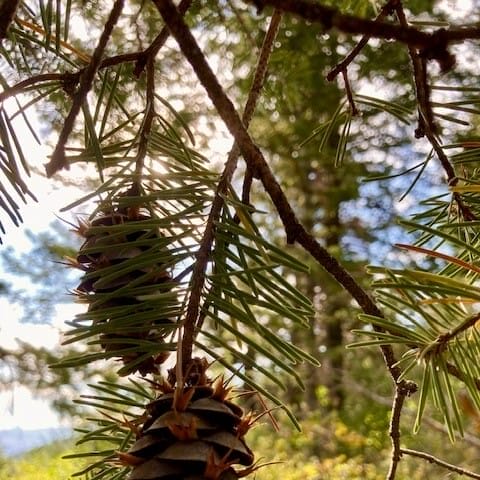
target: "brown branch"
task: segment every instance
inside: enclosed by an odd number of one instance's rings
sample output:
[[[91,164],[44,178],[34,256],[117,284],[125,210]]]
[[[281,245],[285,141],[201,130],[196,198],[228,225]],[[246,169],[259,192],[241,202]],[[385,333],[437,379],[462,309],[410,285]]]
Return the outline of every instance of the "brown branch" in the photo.
[[[425,136],[429,141],[441,164],[446,173],[449,186],[455,186],[458,182],[458,178],[452,165],[444,151],[435,134],[427,123],[423,122]],[[459,193],[455,192],[453,198],[457,204],[460,211],[464,219],[468,221],[477,219],[476,215],[471,210],[468,206],[464,204],[462,197]]]
[[[180,343],[181,347],[177,353],[177,385],[180,389],[184,384],[181,380],[182,376],[187,370],[192,358],[192,351],[196,330],[196,325],[198,319],[202,293],[206,278],[206,271],[211,251],[215,236],[215,224],[220,216],[224,201],[223,195],[227,193],[232,178],[237,166],[238,157],[229,157],[217,187],[200,245],[195,257],[195,263],[193,268],[190,286],[190,293],[187,310],[183,324],[183,334]]]
[[[269,167],[263,155],[251,138],[229,98],[227,97],[194,38],[173,4],[171,0],[153,0],[174,37],[177,41],[184,55],[192,66],[196,74],[227,127],[238,143],[243,156],[255,177],[260,179],[283,223],[286,233],[287,243],[291,244],[297,242],[314,257],[323,268],[344,287],[359,304],[365,313],[377,316],[383,315],[371,298],[337,260],[309,234],[298,220],[284,193]],[[395,364],[394,352],[390,346],[382,346],[382,352],[390,373],[396,382],[400,374],[400,369]]]
[[[272,16],[269,27],[264,38],[254,76],[247,101],[242,118],[243,123],[248,127],[251,120],[263,85],[266,79],[268,63],[273,47],[274,41],[277,35],[282,17],[282,13],[277,10],[275,10]],[[253,181],[253,173],[247,165],[242,188],[242,202],[248,206],[250,203],[250,191]],[[240,149],[236,140],[233,148],[235,151],[230,153],[238,156],[240,153]]]
[[[155,65],[154,56],[149,56],[146,67],[146,111],[141,129],[136,159],[135,174],[135,183],[138,191],[140,191],[141,177],[145,159],[148,149],[148,142],[155,115]]]
[[[3,39],[6,38],[9,28],[15,17],[18,7],[20,3],[20,0],[5,0],[1,2],[0,9],[0,44]]]
[[[430,89],[428,84],[427,71],[427,62],[425,56],[420,53],[413,45],[408,45],[409,53],[412,62],[419,116],[418,122],[419,122],[415,135],[417,138],[425,136],[432,146],[446,173],[449,186],[454,186],[459,182],[453,166],[444,152],[436,137],[436,127],[432,107],[430,100]],[[464,204],[460,194],[454,192],[453,197],[456,202],[461,213],[466,220],[474,220],[476,217],[468,206]],[[403,8],[401,1],[399,1],[395,9],[400,25],[405,28],[409,26]]]
[[[419,451],[409,449],[405,449],[401,448],[399,452],[403,455],[408,455],[420,458],[428,461],[429,463],[438,465],[453,472],[457,473],[464,476],[476,479],[480,479],[480,475],[455,465],[450,464],[435,457],[429,454]]]
[[[147,64],[148,58],[156,56],[165,43],[169,36],[169,29],[165,26],[149,46],[143,52],[139,53],[138,58],[135,65],[134,74],[138,77],[142,72],[145,68]],[[182,17],[187,11],[191,5],[193,0],[181,0],[177,8]]]
[[[253,175],[250,169],[247,166],[246,170],[242,187],[242,195],[241,199],[243,204],[248,205],[250,205],[250,195],[251,189],[253,182]]]
[[[182,386],[180,379],[187,369],[192,357],[192,349],[196,333],[202,320],[199,316],[201,297],[206,278],[206,271],[215,237],[215,225],[219,218],[224,204],[224,196],[228,191],[232,178],[237,166],[240,150],[236,141],[230,152],[217,188],[205,229],[196,258],[192,273],[191,284],[191,292],[188,303],[186,315],[183,324],[183,335],[180,341],[181,346],[177,360],[177,385]],[[268,62],[281,19],[281,13],[275,12],[272,18],[263,42],[254,76],[242,118],[243,125],[247,128],[253,116],[266,76]],[[158,2],[154,2],[162,13]]]
[[[52,81],[65,82],[65,80],[72,77],[72,74],[68,73],[46,73],[32,76],[6,89],[0,93],[0,102],[4,101],[8,98],[21,92],[34,85],[46,82]]]
[[[408,45],[409,54],[413,68],[414,83],[416,92],[416,96],[418,104],[419,118],[418,120],[419,124],[415,133],[416,139],[425,136],[425,128],[424,123],[427,123],[432,132],[436,132],[436,130],[430,98],[430,91],[427,79],[427,64],[426,59],[421,57],[418,50],[411,45]],[[406,18],[402,3],[398,1],[395,7],[395,11],[401,27],[408,27],[408,22]]]
[[[391,407],[392,403],[391,399],[378,394],[372,390],[358,383],[352,378],[346,377],[347,386],[352,390],[381,405]],[[422,426],[424,424],[433,429],[444,434],[448,434],[448,429],[440,422],[424,414],[422,417]],[[480,448],[480,439],[475,434],[464,432],[462,440],[468,442],[472,447]],[[404,405],[402,411],[402,415],[406,414],[413,417],[417,416],[417,410],[409,408]]]
[[[121,54],[106,58],[101,61],[98,70],[100,70],[125,63],[137,62],[134,72],[138,77],[143,72],[150,57],[155,57],[161,48],[165,43],[169,35],[168,29],[164,27],[149,47],[142,51]],[[41,74],[30,77],[16,84],[0,93],[0,102],[1,102],[35,84],[54,80],[67,84],[70,90],[74,90],[81,76],[88,67],[84,67],[73,73],[53,73]],[[185,14],[193,0],[182,0],[178,6],[180,13]]]
[[[436,59],[443,70],[448,70],[453,66],[455,59],[447,50],[450,43],[462,40],[480,38],[480,27],[467,27],[440,29],[432,33],[426,33],[409,26],[404,14],[400,0],[393,0],[384,7],[394,7],[401,25],[386,23],[376,20],[368,20],[340,13],[337,9],[325,6],[305,0],[251,0],[260,8],[270,4],[281,10],[290,12],[312,22],[321,23],[326,29],[335,28],[346,33],[360,33],[364,35],[359,45],[371,38],[377,38],[394,39],[408,46],[413,63],[417,98],[419,106],[419,127],[417,131],[417,136],[425,135],[431,144],[447,175],[449,185],[455,185],[459,182],[453,167],[437,140],[432,108],[429,98],[430,92],[427,80],[426,60]],[[453,197],[464,219],[473,221],[477,217],[464,202],[458,193],[454,193]],[[348,56],[345,64],[341,64],[329,73],[332,77],[344,69],[360,50],[355,50],[352,56]]]
[[[471,316],[458,325],[454,328],[445,333],[440,335],[437,340],[437,343],[444,345],[450,341],[454,339],[463,332],[476,325],[480,319],[480,313],[478,313],[472,316]]]
[[[124,0],[116,0],[108,18],[98,44],[94,52],[90,63],[81,76],[79,86],[77,91],[74,95],[71,108],[66,118],[56,146],[50,161],[46,166],[46,173],[49,178],[58,171],[68,166],[65,155],[65,145],[73,129],[75,120],[85,100],[88,93],[92,86],[95,75],[99,67],[106,45],[123,9],[124,4]]]
[[[448,373],[454,376],[460,380],[465,383],[465,375],[454,365],[449,362],[446,362],[447,369]],[[476,388],[480,391],[480,379],[476,379],[474,380]]]
[[[407,397],[416,392],[417,388],[416,383],[405,381],[396,384],[395,397],[392,406],[389,430],[392,446],[392,451],[389,471],[385,480],[394,480],[396,475],[397,468],[401,458],[400,439],[401,435],[400,430],[400,423],[404,402]]]
[[[406,27],[389,23],[379,22],[341,13],[338,9],[326,6],[306,0],[249,0],[260,9],[268,5],[272,6],[280,10],[294,14],[308,21],[321,24],[327,30],[334,28],[345,33],[368,35],[372,38],[388,39],[397,41],[420,49],[424,58],[437,60],[444,71],[450,69],[454,63],[454,57],[448,52],[447,47],[454,42],[480,38],[480,30],[479,26],[440,29],[432,33],[426,33],[410,26]]]
[[[361,39],[358,43],[344,59],[339,63],[328,73],[326,77],[328,81],[333,81],[337,76],[340,72],[344,72],[350,64],[357,56],[365,46],[371,38],[371,34],[367,32]],[[392,13],[394,7],[398,2],[400,0],[389,0],[383,7],[374,21],[379,22]]]
[[[347,70],[343,70],[342,73],[343,78],[348,102],[350,107],[350,112],[352,116],[356,116],[359,113],[354,100],[353,95],[348,76]]]

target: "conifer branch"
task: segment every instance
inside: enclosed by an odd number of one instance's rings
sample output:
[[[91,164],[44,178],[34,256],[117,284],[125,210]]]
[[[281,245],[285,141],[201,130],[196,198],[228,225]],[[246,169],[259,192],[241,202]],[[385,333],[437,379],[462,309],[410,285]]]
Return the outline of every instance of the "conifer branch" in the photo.
[[[440,346],[446,345],[449,342],[454,339],[460,334],[473,327],[480,321],[480,313],[475,314],[469,317],[454,328],[443,334],[439,335],[439,336],[435,342]]]
[[[146,67],[146,111],[139,137],[139,143],[137,153],[135,171],[135,181],[138,187],[140,186],[143,167],[148,148],[148,142],[155,114],[155,62],[153,56],[149,56]]]
[[[139,77],[146,66],[149,58],[156,56],[165,43],[169,36],[169,29],[165,26],[153,41],[143,52],[139,52],[134,71],[134,74]],[[180,14],[184,15],[192,4],[193,0],[181,0],[177,8]]]
[[[272,16],[271,21],[263,42],[254,76],[245,108],[242,119],[247,128],[251,120],[263,85],[266,79],[269,58],[273,48],[274,41],[277,35],[282,17],[282,13],[277,10],[275,10]],[[246,205],[250,205],[250,191],[253,181],[253,174],[251,170],[247,165],[242,188],[242,202]],[[239,155],[240,151],[237,140],[235,142],[232,154]]]
[[[434,120],[434,116],[430,99],[430,88],[428,84],[427,67],[427,62],[425,56],[421,54],[413,45],[408,45],[409,54],[411,59],[417,100],[419,118],[418,119],[418,127],[415,132],[415,136],[418,138],[425,136],[431,144],[440,162],[446,173],[449,186],[454,186],[459,182],[454,169],[446,154],[444,152],[436,137],[437,127]],[[474,220],[476,218],[471,209],[466,206],[458,193],[454,193],[453,196],[465,220]],[[407,28],[408,24],[401,0],[397,0],[395,10],[401,27]]]
[[[459,41],[480,39],[480,29],[477,25],[461,27],[453,27],[446,30],[442,28],[432,33],[427,33],[410,26],[404,26],[383,22],[379,22],[341,13],[338,9],[307,0],[249,0],[260,10],[267,6],[272,6],[280,10],[294,14],[308,21],[321,24],[327,30],[334,28],[345,33],[367,35],[374,38],[393,40],[418,48],[426,59],[436,59],[443,71],[449,70],[455,64],[455,58],[448,50],[449,45]]]
[[[394,480],[396,475],[397,468],[401,459],[400,436],[401,438],[400,427],[401,416],[405,399],[417,391],[417,387],[415,383],[407,381],[402,381],[396,385],[395,395],[391,411],[391,416],[389,430],[389,435],[391,439],[392,447],[391,460],[389,469],[386,480]]]
[[[64,122],[64,125],[59,135],[58,141],[53,153],[50,161],[46,166],[46,172],[48,177],[52,176],[58,171],[64,168],[68,167],[65,155],[65,146],[73,129],[75,120],[93,84],[95,75],[100,65],[107,43],[123,9],[124,4],[124,0],[116,0],[94,52],[90,63],[80,78],[80,83],[77,92],[74,94],[71,108]]]
[[[350,110],[351,115],[354,116],[358,115],[358,110],[356,106],[349,80],[347,71],[346,69],[342,71],[347,98],[349,104]]]
[[[20,3],[20,0],[5,0],[1,2],[0,9],[0,45],[2,40],[6,38],[9,28],[11,24],[14,20],[18,7]]]
[[[6,89],[0,93],[0,102],[4,101],[10,97],[22,92],[31,87],[35,85],[40,84],[47,82],[58,81],[62,83],[73,76],[69,73],[45,73],[32,76],[25,79]]]
[[[415,88],[419,114],[418,123],[418,127],[414,134],[418,138],[425,136],[425,122],[431,132],[436,132],[436,127],[434,120],[432,108],[430,100],[430,89],[428,85],[427,74],[427,63],[425,59],[421,57],[418,50],[413,45],[408,45],[409,55],[412,63]],[[399,0],[394,7],[399,23],[403,28],[408,27],[408,22],[406,18],[402,3]]]
[[[328,81],[333,81],[337,77],[339,73],[346,71],[348,67],[351,63],[358,55],[361,51],[367,44],[371,37],[370,33],[366,33],[348,55],[332,69],[329,72],[326,77]],[[380,12],[374,21],[379,22],[383,21],[386,17],[392,13],[394,7],[398,2],[400,0],[389,0],[382,8]]]
[[[480,479],[480,474],[477,474],[468,470],[441,460],[432,455],[419,451],[408,449],[401,448],[399,452],[403,455],[408,455],[420,458],[425,460],[432,464],[438,465],[446,469],[464,476],[476,479]]]
[[[206,225],[204,233],[196,258],[192,273],[191,292],[183,325],[184,330],[181,342],[181,356],[177,358],[177,378],[184,373],[192,357],[192,349],[195,336],[201,326],[204,318],[200,313],[201,294],[206,280],[206,271],[215,237],[215,225],[219,218],[224,204],[224,197],[227,193],[234,173],[237,167],[240,150],[236,141],[229,154],[221,177],[219,182]],[[275,12],[271,19],[270,24],[264,39],[242,118],[243,123],[247,129],[252,118],[266,78],[268,63],[273,47],[274,42],[281,20],[281,13]]]
[[[150,57],[155,57],[163,46],[168,38],[169,34],[168,28],[164,27],[153,41],[145,50],[126,53],[104,58],[99,64],[98,69],[99,70],[127,63],[135,62],[134,74],[138,77],[144,70]],[[34,85],[49,81],[58,81],[67,86],[67,89],[74,90],[76,87],[82,75],[88,67],[84,67],[73,73],[68,72],[64,73],[50,73],[34,75],[25,79],[6,89],[0,93],[0,103],[8,98],[17,94]],[[182,0],[178,7],[180,13],[184,15],[190,6],[193,0]],[[91,58],[85,55],[89,59]]]
[[[454,376],[460,380],[461,381],[465,383],[465,377],[464,373],[460,371],[457,367],[449,362],[446,362],[446,364],[447,370],[449,374]],[[474,380],[475,386],[480,392],[480,379],[478,378]]]
[[[274,176],[263,155],[251,138],[229,98],[225,94],[215,75],[209,66],[195,39],[179,14],[171,0],[153,0],[174,37],[177,41],[186,59],[188,60],[228,129],[238,143],[243,156],[255,177],[260,179],[265,189],[269,195],[284,225],[287,243],[291,244],[297,242],[312,255],[327,272],[344,287],[357,302],[365,313],[377,316],[383,316],[376,304],[343,266],[323,247],[305,229],[298,219],[278,182]],[[396,383],[400,373],[400,369],[394,365],[396,362],[392,348],[388,346],[382,346],[382,351],[390,373]]]

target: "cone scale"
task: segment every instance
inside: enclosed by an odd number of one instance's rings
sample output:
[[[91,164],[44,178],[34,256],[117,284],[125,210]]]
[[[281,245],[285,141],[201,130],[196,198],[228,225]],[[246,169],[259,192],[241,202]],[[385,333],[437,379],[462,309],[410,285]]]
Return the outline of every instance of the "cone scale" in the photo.
[[[205,383],[176,389],[168,387],[151,403],[147,406],[146,415],[147,419],[140,430],[136,441],[125,456],[121,456],[122,461],[133,468],[128,480],[230,480],[237,479],[249,472],[248,468],[240,472],[235,467],[239,466],[250,467],[254,461],[254,456],[244,440],[244,435],[248,429],[248,420],[239,406],[226,398],[228,391],[221,381],[214,385],[206,379]]]
[[[124,207],[117,207],[108,212],[103,212],[88,223],[81,222],[77,230],[85,239],[73,264],[85,272],[77,288],[77,294],[89,304],[88,312],[92,314],[93,321],[92,325],[98,332],[98,342],[105,352],[105,358],[118,358],[124,365],[121,371],[123,375],[138,372],[143,375],[159,373],[159,366],[169,354],[162,347],[165,336],[173,330],[175,324],[168,318],[159,317],[157,307],[153,302],[144,301],[145,295],[153,295],[170,291],[173,287],[172,279],[163,262],[168,256],[163,236],[156,227],[154,219],[140,208]]]

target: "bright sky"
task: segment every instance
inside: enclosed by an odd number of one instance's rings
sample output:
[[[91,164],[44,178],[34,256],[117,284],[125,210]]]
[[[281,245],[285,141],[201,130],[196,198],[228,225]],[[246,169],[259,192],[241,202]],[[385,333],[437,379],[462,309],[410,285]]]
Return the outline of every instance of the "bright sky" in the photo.
[[[28,184],[38,199],[38,203],[31,201],[26,205],[22,205],[21,210],[24,223],[20,228],[16,228],[8,219],[3,222],[7,232],[2,238],[4,244],[1,248],[11,246],[19,252],[26,251],[31,245],[24,232],[27,228],[35,233],[47,229],[49,224],[55,219],[55,214],[60,215],[59,209],[80,196],[77,189],[71,188],[58,189],[52,182],[38,175],[33,175]],[[17,338],[30,343],[35,346],[51,348],[59,344],[60,334],[64,321],[72,318],[72,309],[79,309],[75,305],[59,307],[56,317],[48,324],[20,323],[19,318],[21,313],[19,307],[8,303],[6,298],[0,297],[0,346],[9,349],[15,348]],[[9,385],[1,387],[0,400],[0,430],[17,427],[28,429],[54,427],[59,425],[59,419],[55,412],[48,407],[48,402],[33,397],[31,393],[24,387],[17,385]],[[27,131],[20,133],[23,143],[23,149],[35,160],[31,162],[39,167],[46,162],[49,148],[39,146]],[[62,214],[64,218],[69,216]]]
[[[54,348],[59,345],[62,331],[66,328],[64,322],[73,318],[76,313],[83,309],[80,305],[72,304],[63,304],[58,307],[54,318],[49,320],[49,324],[37,324],[20,322],[21,310],[18,305],[10,305],[6,298],[0,297],[0,346],[9,349],[15,348],[17,338],[29,343],[36,347]],[[62,207],[81,196],[77,189],[71,188],[56,189],[51,182],[37,176],[32,178],[30,184],[39,200],[38,204],[31,202],[21,210],[25,224],[19,228],[7,224],[7,234],[3,238],[5,246],[12,246],[19,251],[29,248],[30,242],[25,235],[26,228],[36,232],[46,230],[57,214],[64,218],[69,216],[58,212]],[[46,400],[34,398],[29,390],[22,386],[13,384],[8,386],[0,395],[0,430],[18,427],[24,429],[31,429],[57,427],[62,425],[58,416],[49,406]],[[36,146],[32,144],[32,150]]]

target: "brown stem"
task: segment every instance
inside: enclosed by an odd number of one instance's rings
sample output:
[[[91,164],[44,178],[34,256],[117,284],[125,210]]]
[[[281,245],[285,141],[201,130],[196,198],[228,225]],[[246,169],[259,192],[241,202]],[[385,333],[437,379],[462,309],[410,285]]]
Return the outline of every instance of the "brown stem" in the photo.
[[[446,173],[448,182],[450,186],[455,186],[458,182],[458,178],[452,165],[437,139],[436,134],[436,127],[432,107],[430,100],[430,89],[428,84],[427,71],[427,62],[425,56],[421,54],[414,46],[409,44],[408,46],[410,58],[412,62],[419,116],[418,123],[418,127],[415,133],[417,138],[425,136],[432,146]],[[461,213],[466,220],[474,220],[476,217],[469,207],[464,204],[460,194],[454,192],[453,197],[456,202]],[[408,24],[401,1],[399,0],[395,8],[396,13],[401,27],[407,28]]]
[[[246,205],[250,205],[250,194],[253,181],[253,175],[250,169],[247,168],[245,174],[243,183],[242,188],[242,203]]]
[[[277,10],[275,10],[272,16],[269,27],[263,41],[257,65],[247,101],[242,118],[242,120],[247,127],[251,121],[262,87],[266,79],[268,63],[273,47],[274,41],[277,35],[282,17],[282,13]],[[247,165],[242,188],[242,202],[247,205],[249,204],[250,191],[253,180],[253,174]],[[236,141],[234,147],[236,156],[240,155],[240,150]]]
[[[164,27],[150,45],[142,52],[139,55],[135,65],[134,74],[138,77],[142,72],[145,68],[150,57],[156,57],[156,56],[165,43],[169,36],[169,31],[167,27]],[[177,8],[182,17],[187,11],[192,4],[193,0],[181,0]]]
[[[146,111],[142,126],[140,133],[139,142],[136,159],[135,174],[135,181],[137,186],[137,190],[140,190],[141,178],[145,159],[148,149],[148,142],[155,114],[155,110],[154,106],[155,102],[155,65],[154,56],[149,56],[146,67]]]
[[[451,330],[443,334],[438,337],[437,342],[441,344],[446,344],[453,339],[455,339],[458,335],[472,327],[476,325],[480,319],[480,313],[474,314],[476,315],[471,316]]]
[[[75,120],[92,86],[95,75],[99,67],[106,45],[123,9],[124,4],[124,0],[116,0],[108,18],[98,44],[94,52],[90,63],[81,76],[78,90],[74,95],[71,108],[66,118],[56,146],[50,161],[46,166],[46,173],[49,178],[58,171],[68,166],[65,155],[65,145],[73,129]]]
[[[328,81],[333,81],[340,72],[345,72],[350,64],[356,57],[361,51],[371,38],[371,34],[367,32],[361,39],[358,43],[344,59],[339,63],[328,73],[326,77]],[[378,15],[374,21],[379,22],[383,20],[387,16],[392,13],[394,7],[399,0],[389,0],[383,7]]]
[[[396,385],[395,395],[392,407],[389,431],[392,445],[392,451],[389,471],[385,480],[394,480],[396,475],[397,468],[401,459],[400,436],[401,438],[400,427],[401,416],[405,399],[412,394],[416,392],[417,386],[413,382],[403,381]]]
[[[446,362],[447,369],[448,373],[454,376],[460,380],[465,383],[465,375],[454,365],[448,362]],[[480,391],[480,379],[476,379],[474,380],[476,388]]]
[[[196,332],[201,321],[199,316],[202,291],[205,283],[207,267],[215,237],[215,225],[220,216],[224,203],[224,196],[228,191],[235,170],[237,166],[240,151],[236,142],[235,142],[230,152],[217,188],[200,246],[196,258],[192,273],[191,286],[191,292],[183,325],[183,335],[180,342],[181,346],[181,354],[177,359],[177,380],[185,372],[192,357],[192,349]],[[250,90],[248,96],[242,119],[243,125],[247,128],[253,116],[266,76],[268,62],[281,19],[281,13],[275,12],[272,18],[262,45],[261,51]]]
[[[425,460],[430,463],[438,465],[446,469],[464,476],[476,479],[480,479],[480,475],[460,467],[448,463],[437,458],[432,455],[419,451],[408,449],[401,448],[400,451],[402,455],[408,455],[420,458]]]
[[[6,38],[8,30],[15,17],[18,7],[20,3],[20,0],[4,0],[0,6],[0,44],[3,39]]]
[[[345,33],[368,35],[372,38],[391,39],[420,49],[424,58],[437,60],[444,71],[450,69],[454,63],[454,57],[448,52],[447,48],[451,43],[468,39],[480,39],[480,28],[476,26],[444,29],[440,29],[432,33],[427,33],[410,26],[405,26],[365,19],[358,17],[341,13],[338,9],[307,0],[249,0],[260,9],[268,5],[272,6],[280,10],[294,14],[306,20],[323,25],[326,30],[334,28]]]
[[[354,116],[358,115],[358,110],[355,104],[355,103],[348,76],[347,70],[342,70],[342,74],[344,81],[346,93],[350,108],[351,115]]]
[[[225,124],[238,143],[241,151],[248,165],[255,177],[260,179],[271,199],[284,225],[287,243],[297,242],[310,252],[323,268],[333,276],[352,296],[359,304],[366,313],[378,316],[383,316],[381,312],[370,297],[344,268],[309,234],[298,220],[284,193],[269,167],[263,155],[251,138],[229,98],[227,97],[194,38],[173,4],[170,0],[153,0],[174,37],[177,41],[184,55],[191,65]],[[393,351],[390,346],[383,346],[382,350],[387,366],[395,382],[400,374],[399,368],[394,366],[395,360]]]
[[[435,134],[425,121],[423,124],[426,138],[427,138],[436,154],[442,166],[446,173],[449,186],[454,186],[459,182],[454,169],[437,138]],[[471,210],[468,206],[464,204],[462,197],[459,193],[455,192],[453,198],[457,204],[460,211],[464,219],[468,221],[477,219],[476,215]]]
[[[38,84],[46,82],[54,81],[63,82],[72,77],[72,74],[68,73],[46,73],[32,76],[6,89],[0,93],[0,102],[6,101],[6,99],[23,91],[29,87]]]
[[[97,69],[100,70],[125,63],[137,62],[134,72],[138,77],[142,73],[146,66],[149,57],[155,57],[168,38],[169,32],[165,26],[161,31],[149,47],[142,51],[126,53],[117,55],[103,59]],[[21,92],[27,88],[36,84],[49,81],[57,81],[68,84],[71,89],[75,88],[81,76],[87,67],[85,67],[74,73],[51,73],[35,75],[24,80],[7,89],[0,93],[0,102],[2,102],[11,96]],[[187,11],[193,0],[182,0],[179,5],[179,10],[183,15]]]
[[[411,45],[408,45],[409,55],[412,63],[414,80],[419,114],[419,125],[415,133],[417,138],[425,136],[425,123],[427,123],[431,131],[435,133],[436,129],[430,98],[430,90],[428,85],[427,70],[427,64],[426,59],[421,57],[418,50]],[[406,18],[402,3],[398,1],[395,9],[399,22],[402,27],[408,27],[408,22]]]

